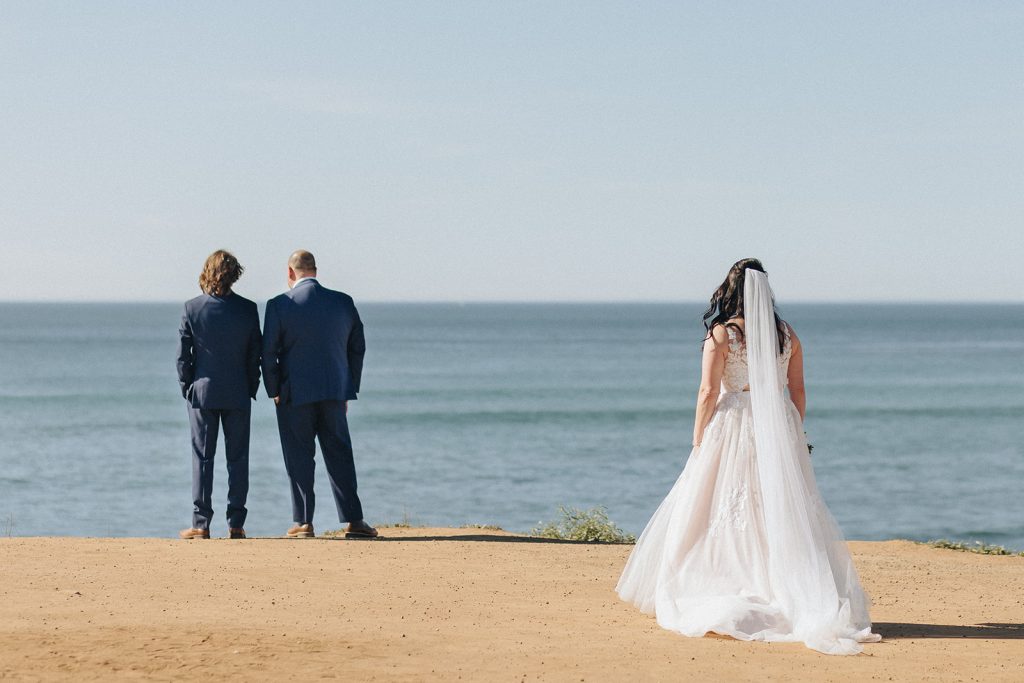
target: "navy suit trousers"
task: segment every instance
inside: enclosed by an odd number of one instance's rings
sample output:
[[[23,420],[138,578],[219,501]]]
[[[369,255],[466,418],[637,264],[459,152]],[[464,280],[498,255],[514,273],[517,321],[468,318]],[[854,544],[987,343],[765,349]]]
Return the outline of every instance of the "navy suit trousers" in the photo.
[[[193,462],[192,488],[194,509],[192,528],[208,529],[213,516],[211,500],[213,486],[214,464],[219,428],[223,426],[228,477],[228,496],[227,519],[229,528],[243,528],[247,514],[246,503],[249,485],[250,408],[240,409],[201,409],[188,407],[192,438]]]
[[[315,463],[315,441],[319,441],[324,462],[341,522],[355,522],[363,519],[363,512],[357,492],[357,485],[352,446],[343,401],[327,400],[297,405],[282,403],[277,405],[277,417],[286,470],[290,479],[293,508],[293,521],[299,524],[312,523],[315,509],[314,477]]]

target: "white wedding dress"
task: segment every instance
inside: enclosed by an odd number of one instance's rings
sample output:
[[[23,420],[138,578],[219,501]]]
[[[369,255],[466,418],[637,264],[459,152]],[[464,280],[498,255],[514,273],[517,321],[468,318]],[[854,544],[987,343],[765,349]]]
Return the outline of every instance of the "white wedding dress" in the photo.
[[[784,390],[791,349],[789,338],[779,355],[768,277],[757,271],[747,270],[746,342],[731,329],[720,400],[699,446],[692,451],[682,473],[640,537],[616,586],[620,598],[655,616],[661,627],[695,638],[713,632],[743,640],[797,641],[826,654],[856,654],[862,650],[861,643],[881,640],[871,632],[868,605],[841,531],[818,492],[798,411]]]

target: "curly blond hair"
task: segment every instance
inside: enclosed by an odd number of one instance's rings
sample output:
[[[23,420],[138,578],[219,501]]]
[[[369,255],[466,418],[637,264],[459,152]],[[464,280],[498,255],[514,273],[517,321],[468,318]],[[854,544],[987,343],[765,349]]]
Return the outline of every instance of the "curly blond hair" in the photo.
[[[232,254],[225,250],[217,250],[207,258],[199,278],[199,286],[206,294],[216,296],[223,296],[230,292],[232,286],[240,277],[245,269]]]

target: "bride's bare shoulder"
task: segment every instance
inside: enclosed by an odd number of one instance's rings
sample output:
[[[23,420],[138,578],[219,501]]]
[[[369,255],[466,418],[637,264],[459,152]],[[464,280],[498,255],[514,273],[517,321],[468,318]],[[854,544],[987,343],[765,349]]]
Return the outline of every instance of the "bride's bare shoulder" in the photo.
[[[729,340],[729,334],[726,325],[721,323],[715,323],[711,328],[706,339],[705,344],[710,344],[713,349],[718,350],[723,350],[728,348]]]
[[[745,333],[745,320],[741,316],[736,318],[730,318],[727,322],[722,324],[727,336],[734,336],[741,339]]]

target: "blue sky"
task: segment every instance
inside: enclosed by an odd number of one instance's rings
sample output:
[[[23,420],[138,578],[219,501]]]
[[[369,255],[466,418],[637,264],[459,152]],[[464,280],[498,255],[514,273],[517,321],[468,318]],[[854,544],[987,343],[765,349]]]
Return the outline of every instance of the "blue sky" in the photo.
[[[323,281],[363,300],[705,300],[737,258],[756,255],[765,261],[781,300],[1022,300],[1024,281],[1024,4],[1015,2],[783,3],[486,2],[320,3],[6,2],[0,4],[0,245],[0,300],[180,300],[193,295],[202,259],[215,248],[230,248],[248,268],[238,291],[260,299],[283,289],[283,260],[297,246],[317,253]]]

